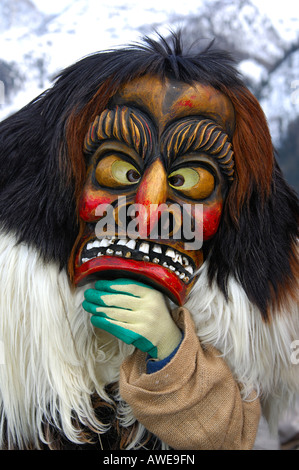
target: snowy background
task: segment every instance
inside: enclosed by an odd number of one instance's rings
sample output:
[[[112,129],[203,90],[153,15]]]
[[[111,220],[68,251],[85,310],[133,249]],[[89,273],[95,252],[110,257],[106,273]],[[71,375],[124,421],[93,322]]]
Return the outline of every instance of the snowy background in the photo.
[[[216,38],[217,44],[233,53],[238,62],[238,66],[251,90],[259,100],[267,116],[275,145],[279,153],[279,161],[290,184],[299,192],[299,14],[298,1],[292,0],[186,0],[176,2],[172,0],[131,1],[127,0],[0,0],[0,121],[17,110],[51,85],[53,78],[60,70],[90,53],[140,40],[144,34],[153,35],[155,29],[166,36],[171,29],[182,28],[188,41],[192,42],[199,38],[211,39]]]

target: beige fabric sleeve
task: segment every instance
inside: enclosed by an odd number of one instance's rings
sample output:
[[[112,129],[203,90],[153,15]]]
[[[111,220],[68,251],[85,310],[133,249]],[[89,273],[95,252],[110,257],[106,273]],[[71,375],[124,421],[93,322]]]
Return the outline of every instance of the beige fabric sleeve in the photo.
[[[176,311],[176,321],[184,332],[184,338],[179,350],[172,360],[161,370],[152,374],[146,374],[146,355],[137,349],[122,365],[120,373],[120,392],[122,397],[132,408],[135,416],[145,427],[173,449],[194,450],[238,449],[243,450],[252,448],[255,440],[260,414],[260,404],[258,398],[252,396],[249,401],[242,401],[238,385],[234,380],[230,370],[215,348],[211,347],[203,349],[196,335],[193,322],[187,309],[181,308]]]

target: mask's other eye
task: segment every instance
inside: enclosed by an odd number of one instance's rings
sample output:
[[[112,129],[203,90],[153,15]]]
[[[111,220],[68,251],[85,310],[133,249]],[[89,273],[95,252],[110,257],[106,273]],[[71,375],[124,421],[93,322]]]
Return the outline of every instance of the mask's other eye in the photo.
[[[181,168],[174,171],[169,175],[168,179],[170,186],[176,190],[181,192],[187,197],[194,199],[205,199],[210,196],[214,189],[215,185],[215,180],[213,174],[209,171],[203,167],[191,168]]]
[[[97,181],[101,186],[108,187],[115,187],[132,185],[138,183],[141,177],[139,172],[134,165],[123,159],[117,155],[109,155],[109,156],[102,158],[99,162],[96,168],[95,175]]]

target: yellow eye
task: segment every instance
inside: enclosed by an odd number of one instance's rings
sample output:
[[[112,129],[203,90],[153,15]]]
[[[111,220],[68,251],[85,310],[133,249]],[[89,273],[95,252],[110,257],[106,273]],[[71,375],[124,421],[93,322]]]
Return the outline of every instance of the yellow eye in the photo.
[[[183,193],[187,197],[194,199],[204,199],[208,197],[213,191],[215,186],[215,182],[214,177],[207,169],[200,167],[196,168],[181,168],[173,172],[169,175],[168,179],[170,186]]]
[[[112,187],[117,187],[121,185],[130,185],[135,184],[139,182],[141,176],[139,172],[135,167],[135,166],[116,155],[109,155],[101,160],[98,164],[96,170],[96,178],[98,182],[101,186]]]

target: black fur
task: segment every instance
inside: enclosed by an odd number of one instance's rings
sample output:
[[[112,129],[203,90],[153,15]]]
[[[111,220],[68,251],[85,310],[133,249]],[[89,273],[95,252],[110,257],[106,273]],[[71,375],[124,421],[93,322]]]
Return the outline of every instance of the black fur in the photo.
[[[143,44],[112,51],[98,53],[87,57],[63,71],[57,79],[53,87],[15,114],[0,123],[0,223],[5,230],[15,232],[19,241],[23,241],[37,248],[45,259],[52,259],[59,262],[62,267],[66,264],[78,230],[75,210],[74,187],[66,184],[66,169],[69,164],[66,145],[65,126],[70,113],[75,109],[79,112],[90,101],[97,90],[107,79],[113,77],[111,88],[117,89],[120,85],[139,75],[150,72],[158,73],[163,77],[170,75],[187,82],[197,80],[211,84],[217,88],[223,81],[229,86],[239,80],[231,58],[227,53],[208,49],[199,54],[183,56],[179,34],[173,36],[173,46],[169,46],[164,40],[160,43],[147,38]],[[59,155],[64,165],[59,164]]]
[[[106,92],[109,96],[122,84],[138,76],[148,73],[156,73],[162,78],[168,76],[189,83],[196,81],[210,85],[217,89],[240,87],[244,86],[229,54],[210,47],[200,52],[182,52],[180,34],[173,34],[169,44],[161,37],[160,42],[147,38],[143,44],[95,54],[87,57],[63,71],[52,88],[14,115],[0,123],[0,222],[5,230],[16,232],[19,241],[23,241],[37,248],[45,259],[53,259],[65,267],[78,231],[73,181],[66,185],[69,162],[65,131],[67,119],[74,110],[79,113],[92,98],[101,85],[108,80],[109,86]],[[253,190],[251,198],[242,208],[238,227],[224,216],[218,233],[210,244],[211,252],[210,278],[216,278],[221,289],[225,292],[228,275],[232,273],[240,281],[248,296],[265,314],[272,290],[285,283],[291,275],[290,262],[292,242],[298,237],[298,199],[285,182],[277,166],[273,177],[272,194],[263,207],[257,190]]]
[[[277,296],[281,286],[287,286],[293,275],[291,271],[291,258],[296,255],[289,249],[295,246],[299,235],[298,221],[299,207],[297,196],[284,180],[280,168],[275,164],[271,194],[267,201],[263,203],[258,192],[254,191],[247,205],[243,206],[239,219],[238,228],[231,220],[227,223],[223,220],[217,233],[209,247],[210,257],[209,271],[210,281],[215,277],[222,291],[227,294],[227,281],[230,274],[236,277],[240,282],[250,300],[257,305],[265,318],[267,318],[268,307],[273,297]]]

